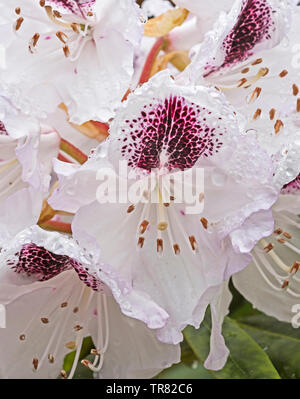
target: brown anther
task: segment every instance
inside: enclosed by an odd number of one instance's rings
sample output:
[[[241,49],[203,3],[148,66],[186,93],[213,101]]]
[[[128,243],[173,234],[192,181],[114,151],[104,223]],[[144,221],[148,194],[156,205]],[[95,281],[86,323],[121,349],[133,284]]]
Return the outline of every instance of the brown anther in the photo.
[[[242,80],[241,78],[237,87],[238,87],[238,88],[244,85],[247,81],[247,79],[246,78],[242,78]]]
[[[90,367],[92,364],[92,362],[88,361],[90,360],[84,359],[82,361],[81,359],[81,364],[82,364],[86,367],[90,369]]]
[[[63,50],[65,57],[69,57],[70,53],[69,47],[67,45],[63,47]]]
[[[258,64],[262,63],[263,59],[262,61],[262,58],[258,58],[260,59],[256,59],[252,64],[254,67],[254,65],[258,65]]]
[[[274,120],[275,115],[276,111],[273,107],[269,112],[270,120]]]
[[[279,229],[274,230],[274,234],[278,235],[282,234],[283,230],[281,228],[277,228]]]
[[[145,242],[145,238],[143,237],[139,237],[137,245],[141,248],[143,248],[144,242]]]
[[[260,87],[256,87],[252,93],[250,98],[250,102],[256,100],[259,96],[261,93],[262,89]]]
[[[290,233],[286,232],[284,232],[283,235],[285,237],[288,239],[291,239],[292,237],[292,235]]]
[[[284,126],[283,122],[281,120],[277,120],[274,126],[275,134],[278,134],[283,126]]]
[[[175,197],[174,196],[170,196],[170,201],[174,201],[175,199]]]
[[[37,370],[38,366],[38,359],[37,358],[33,358],[32,365],[33,363],[34,370]]]
[[[17,31],[19,30],[24,20],[24,19],[25,18],[21,17],[19,18],[18,18],[16,22],[15,29]]]
[[[282,238],[280,238],[276,240],[281,244],[283,244],[287,241]]]
[[[168,223],[163,221],[164,222],[160,222],[157,226],[157,229],[161,231],[165,231],[168,227]]]
[[[41,321],[43,324],[48,324],[49,322],[48,318],[43,317],[42,316]]]
[[[15,8],[15,12],[18,16],[21,12],[21,11],[20,7],[16,7],[18,8]]]
[[[76,325],[72,328],[74,328],[74,330],[78,332],[79,331],[83,329],[83,327],[79,325]]]
[[[206,229],[208,228],[208,220],[206,218],[202,217],[200,220],[205,230]]]
[[[297,99],[296,111],[299,112],[300,112],[300,98]]]
[[[140,224],[140,234],[144,234],[147,229],[148,225],[149,225],[149,221],[145,220]]]
[[[300,262],[295,262],[292,267],[290,273],[294,274],[298,272],[300,268]]]
[[[80,308],[76,307],[73,309],[73,313],[77,313],[79,309]]]
[[[253,119],[255,120],[261,115],[262,111],[262,110],[258,108],[254,114]]]
[[[34,47],[36,46],[38,41],[40,37],[40,34],[39,33],[35,33],[32,38],[32,46]]]
[[[92,17],[94,14],[93,13],[89,11],[87,14],[87,16]]]
[[[40,0],[40,6],[43,7],[45,6],[45,0]]]
[[[196,240],[194,236],[189,236],[189,240],[192,248],[194,251],[197,249],[197,246],[198,248]]]
[[[68,302],[64,302],[61,304],[61,308],[64,308],[68,306]]]
[[[248,68],[244,68],[241,72],[241,73],[245,74],[249,72],[250,68],[246,67]]]
[[[53,15],[57,18],[61,18],[62,16],[60,12],[56,10],[53,10]]]
[[[25,340],[25,334],[21,334],[19,337],[20,340],[23,341]]]
[[[283,70],[279,75],[279,77],[283,78],[284,77],[288,74],[288,71],[287,70]]]
[[[90,353],[93,355],[98,356],[100,355],[100,351],[94,348],[95,349],[91,349]]]
[[[67,342],[65,345],[65,347],[72,350],[76,348],[76,344],[75,341],[69,341],[71,342]]]
[[[265,247],[264,248],[264,249],[267,253],[271,251],[274,247],[275,246],[271,243],[270,243]]]
[[[128,213],[134,212],[132,211],[136,208],[135,207],[134,205],[130,205],[127,210],[127,214]]]
[[[162,253],[163,251],[163,240],[159,238],[158,240],[157,238],[157,251],[158,253]]]
[[[174,244],[173,247],[175,255],[179,255],[180,253],[180,248],[178,244]]]
[[[55,33],[57,34],[56,35],[61,42],[65,44],[66,43],[68,38],[66,34],[63,32],[59,31]]]
[[[54,363],[54,356],[52,354],[48,354],[48,359],[50,363]]]
[[[165,203],[163,204],[165,207],[169,207],[170,205],[170,203]]]
[[[67,374],[65,370],[61,370],[60,374],[63,379],[67,379]]]
[[[299,89],[297,85],[295,84],[294,83],[292,87],[293,91],[293,95],[296,96],[298,95],[299,91]]]
[[[71,26],[72,30],[76,33],[79,33],[78,25],[76,23],[72,23]]]
[[[289,281],[287,280],[285,280],[282,285],[281,288],[284,289],[288,287],[289,283]]]

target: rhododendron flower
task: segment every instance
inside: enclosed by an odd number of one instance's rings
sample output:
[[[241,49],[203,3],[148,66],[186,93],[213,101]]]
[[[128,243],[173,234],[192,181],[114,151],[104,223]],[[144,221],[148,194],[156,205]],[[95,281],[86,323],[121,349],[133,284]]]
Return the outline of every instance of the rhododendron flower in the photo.
[[[300,111],[299,86],[299,66],[296,47],[299,34],[299,28],[298,23],[299,13],[297,8],[292,6],[288,1],[272,1],[251,0],[247,1],[237,1],[228,14],[222,13],[212,30],[207,33],[203,42],[191,51],[192,61],[181,76],[192,82],[200,82],[204,79],[206,83],[219,87],[226,95],[232,104],[247,117],[247,121],[262,119],[269,124],[265,127],[277,133],[285,126],[285,116]],[[291,17],[292,13],[294,17],[292,21]]]
[[[98,277],[102,276],[106,281],[113,278],[101,271],[106,266],[99,263],[97,253],[88,253],[79,247],[72,239],[57,233],[44,231],[35,225],[21,232],[4,245],[0,258],[0,302],[5,305],[7,317],[5,329],[0,329],[1,350],[0,369],[0,378],[56,378],[60,373],[63,378],[67,377],[66,371],[62,369],[64,356],[72,350],[77,350],[72,368],[68,374],[68,378],[72,378],[77,366],[84,336],[92,336],[95,347],[91,352],[94,356],[94,361],[82,360],[83,364],[102,378],[151,378],[162,369],[180,360],[180,346],[163,344],[156,339],[155,334],[142,323],[124,316],[106,286]]]
[[[139,44],[142,32],[141,12],[133,0],[93,0],[89,1],[63,0],[41,0],[9,1],[1,0],[0,7],[2,19],[0,43],[6,48],[4,66],[0,75],[1,85],[16,106],[31,114],[41,117],[46,113],[52,112],[63,101],[68,108],[71,122],[82,123],[92,119],[106,121],[112,117],[116,106],[128,89],[133,72],[133,64],[134,50]]]
[[[247,253],[264,234],[270,234],[273,226],[271,217],[250,239],[235,240],[233,236],[236,229],[242,230],[247,219],[260,212],[267,212],[276,199],[276,192],[270,185],[273,172],[271,160],[265,151],[260,148],[254,137],[242,134],[234,111],[217,90],[198,86],[193,87],[178,86],[166,70],[156,75],[147,83],[130,95],[118,112],[110,127],[110,135],[106,143],[100,146],[82,167],[76,167],[56,161],[55,167],[61,183],[48,202],[53,208],[77,213],[72,225],[73,235],[82,247],[89,249],[101,247],[101,260],[128,282],[129,291],[120,290],[114,295],[124,314],[143,320],[151,328],[156,328],[159,339],[163,342],[177,344],[182,338],[181,331],[188,323],[198,327],[210,302],[214,308],[224,281],[247,265],[250,259]],[[117,175],[117,180],[122,181],[122,176],[118,174],[118,163],[120,159],[127,162],[130,176],[127,184],[154,179],[155,183],[152,190],[142,190],[135,203],[125,201],[121,203],[99,202],[97,174],[104,168],[110,168]],[[164,184],[159,184],[159,178],[165,179],[172,174],[175,182],[180,172],[195,171],[200,168],[204,170],[204,190],[199,193],[194,182],[190,183],[198,195],[198,201],[204,204],[204,210],[198,214],[186,213],[188,201],[177,202],[172,187],[169,191]],[[220,319],[216,316],[213,320],[212,352],[206,364],[209,368],[219,368],[223,366],[228,354],[220,330]],[[158,201],[154,205],[149,199],[155,191]],[[157,327],[158,316],[167,323],[162,327]],[[216,347],[223,350],[223,356],[213,354]],[[146,309],[142,306],[146,299],[150,301]],[[153,318],[154,310],[156,315],[155,324]]]
[[[279,320],[291,323],[294,315],[294,311],[293,307],[299,303],[300,293],[300,216],[300,178],[299,177],[284,187],[279,199],[273,209],[273,213],[275,221],[275,227],[272,235],[260,241],[253,251],[253,262],[241,272],[236,274],[233,278],[234,285],[255,307],[269,315],[275,317]]]
[[[28,185],[37,190],[44,192],[48,191],[50,180],[50,175],[52,168],[52,159],[57,156],[60,141],[58,133],[52,128],[40,124],[37,119],[31,117],[23,114],[13,107],[8,99],[4,97],[0,97],[0,111],[1,115],[0,128],[1,173],[1,189],[0,194],[2,201],[10,194]]]

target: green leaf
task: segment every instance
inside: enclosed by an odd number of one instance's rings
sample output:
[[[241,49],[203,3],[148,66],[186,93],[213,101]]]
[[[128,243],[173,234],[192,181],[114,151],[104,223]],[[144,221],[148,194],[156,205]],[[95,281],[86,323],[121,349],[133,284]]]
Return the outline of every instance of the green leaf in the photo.
[[[208,370],[212,378],[223,379],[278,379],[280,376],[265,352],[253,339],[250,335],[239,326],[237,322],[227,317],[224,322],[223,329],[223,334],[227,345],[230,351],[227,363],[223,369],[219,371]],[[209,352],[209,343],[211,330],[211,326],[209,321],[208,312],[199,330],[189,326],[184,330],[184,334],[186,341],[189,345],[200,363],[203,364]]]
[[[244,329],[265,351],[278,371],[282,378],[286,378],[290,379],[295,378],[300,378],[300,334],[299,329],[294,329],[289,323],[280,322],[273,318],[265,315],[259,315],[243,318],[238,321],[240,327]]]

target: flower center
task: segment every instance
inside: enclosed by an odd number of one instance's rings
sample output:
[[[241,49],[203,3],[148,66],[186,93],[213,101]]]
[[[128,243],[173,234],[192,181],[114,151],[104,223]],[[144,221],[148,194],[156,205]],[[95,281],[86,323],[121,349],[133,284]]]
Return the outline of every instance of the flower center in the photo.
[[[72,22],[69,15],[62,15],[59,11],[52,8],[52,6],[46,4],[46,0],[40,0],[40,5],[45,11],[49,19],[55,26],[61,29],[57,30],[55,36],[50,33],[42,35],[38,32],[33,35],[29,41],[28,48],[30,53],[34,54],[37,50],[39,42],[43,39],[47,41],[50,40],[56,36],[56,37],[62,45],[62,50],[65,57],[70,59],[70,61],[76,61],[79,57],[86,43],[92,39],[93,26],[95,22],[95,16],[89,9],[89,4],[87,4],[85,8],[76,1],[71,1],[63,0],[53,1],[53,3],[63,7],[72,15],[74,15],[74,22]],[[21,8],[17,7],[15,11],[18,17],[14,25],[15,30],[18,31],[21,27],[24,21],[25,17],[23,14],[21,17]],[[25,18],[31,18],[29,16]]]

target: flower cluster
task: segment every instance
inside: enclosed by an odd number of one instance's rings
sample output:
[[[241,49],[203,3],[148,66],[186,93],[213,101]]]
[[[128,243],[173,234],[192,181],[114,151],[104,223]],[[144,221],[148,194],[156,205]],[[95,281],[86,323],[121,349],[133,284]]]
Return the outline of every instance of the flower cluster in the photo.
[[[291,309],[300,297],[300,50],[298,39],[300,11],[293,0],[220,0],[208,5],[205,1],[181,0],[145,0],[141,7],[133,0],[0,0],[0,302],[6,309],[6,327],[0,329],[0,378],[73,378],[79,361],[94,373],[95,378],[150,378],[180,360],[180,345],[186,325],[199,328],[210,305],[212,322],[210,351],[204,365],[207,369],[218,370],[224,368],[229,352],[222,334],[222,324],[230,305],[229,279],[255,307],[282,321],[292,322]],[[95,346],[88,358],[80,359],[84,337],[91,337]],[[76,351],[71,370],[64,370],[64,357],[71,351]]]

